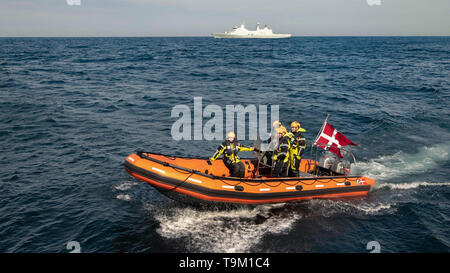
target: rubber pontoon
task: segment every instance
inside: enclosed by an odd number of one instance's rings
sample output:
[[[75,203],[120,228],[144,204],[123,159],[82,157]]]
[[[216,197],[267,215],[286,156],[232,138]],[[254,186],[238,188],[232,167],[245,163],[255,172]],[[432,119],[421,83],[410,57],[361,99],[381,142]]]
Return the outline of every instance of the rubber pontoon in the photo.
[[[349,176],[343,175],[321,176],[312,174],[319,167],[318,162],[308,159],[302,159],[300,167],[301,173],[300,177],[293,177],[273,178],[260,175],[256,171],[257,160],[247,159],[242,160],[246,167],[246,174],[244,178],[238,178],[228,177],[229,171],[221,160],[211,162],[207,159],[195,158],[174,157],[160,154],[138,152],[127,157],[124,164],[126,171],[134,177],[148,183],[167,196],[185,201],[215,202],[224,203],[257,204],[287,202],[321,198],[325,199],[366,196],[375,184],[375,180],[361,176]]]

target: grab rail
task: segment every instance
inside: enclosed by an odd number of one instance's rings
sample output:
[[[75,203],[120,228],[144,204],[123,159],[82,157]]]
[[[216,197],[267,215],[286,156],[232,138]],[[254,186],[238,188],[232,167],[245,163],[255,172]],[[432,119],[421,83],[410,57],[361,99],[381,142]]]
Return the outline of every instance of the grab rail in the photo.
[[[145,154],[151,154],[158,155],[167,156],[167,155],[156,153],[137,151],[135,154],[142,158],[148,160],[158,163],[164,166],[168,166],[174,168],[211,178],[216,179],[245,182],[263,183],[272,182],[281,182],[298,181],[300,177],[290,177],[270,178],[266,179],[256,178],[252,179],[244,178],[229,177],[217,176],[205,173],[200,171],[182,167],[180,166],[163,161],[144,155]],[[320,177],[309,177],[305,178],[303,177],[299,180],[306,180],[308,181],[322,179],[328,179],[351,178],[358,178],[362,176],[322,176]]]

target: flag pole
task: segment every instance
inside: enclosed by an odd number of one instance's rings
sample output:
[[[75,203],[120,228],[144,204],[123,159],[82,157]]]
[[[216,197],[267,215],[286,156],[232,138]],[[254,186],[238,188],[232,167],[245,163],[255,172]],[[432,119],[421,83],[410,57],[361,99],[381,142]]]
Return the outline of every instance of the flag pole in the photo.
[[[319,137],[323,131],[323,130],[328,119],[330,115],[331,114],[327,114],[327,116],[323,123],[323,124],[317,135],[315,140],[311,145],[311,153],[312,151],[314,146],[316,146],[316,150],[315,155],[316,157],[314,161],[314,170],[316,170],[316,175],[318,174],[317,172],[318,170],[317,165],[318,167],[317,154],[318,156],[317,146],[317,142]]]
[[[327,116],[323,123],[323,124],[316,137],[314,142],[314,146],[316,144],[319,137],[322,132],[327,121],[330,115],[331,114],[327,114]]]

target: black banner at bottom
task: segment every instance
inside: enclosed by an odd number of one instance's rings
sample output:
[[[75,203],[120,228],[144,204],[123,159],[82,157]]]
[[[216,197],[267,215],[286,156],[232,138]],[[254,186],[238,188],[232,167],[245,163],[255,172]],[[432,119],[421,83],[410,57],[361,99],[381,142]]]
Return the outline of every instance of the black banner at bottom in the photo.
[[[89,254],[85,253],[73,254],[0,254],[0,261],[3,266],[11,265],[17,271],[22,266],[38,269],[56,269],[60,272],[69,270],[83,273],[98,269],[103,270],[110,268],[115,270],[129,272],[133,270],[139,270],[139,272],[268,272],[280,272],[284,270],[334,270],[358,271],[362,269],[379,270],[386,270],[386,267],[399,266],[403,269],[414,268],[431,262],[434,266],[443,265],[450,256],[446,254],[314,254],[293,254],[271,253],[235,254],[183,253],[165,254],[161,253],[151,254]]]

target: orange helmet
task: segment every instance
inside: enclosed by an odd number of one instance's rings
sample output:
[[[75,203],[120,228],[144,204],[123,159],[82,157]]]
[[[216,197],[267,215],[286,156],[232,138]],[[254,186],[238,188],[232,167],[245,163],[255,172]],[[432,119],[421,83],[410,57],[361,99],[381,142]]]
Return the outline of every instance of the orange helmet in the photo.
[[[292,129],[292,127],[296,127],[300,128],[301,126],[301,124],[297,121],[293,121],[290,126]]]

